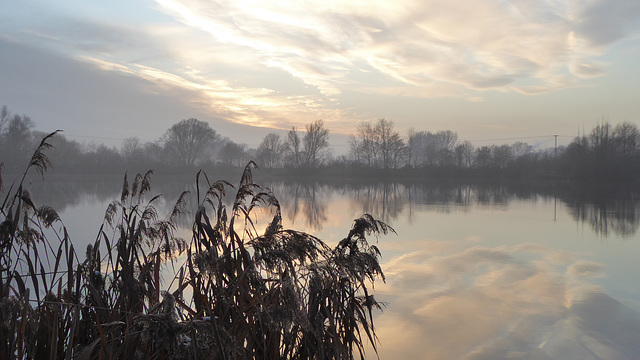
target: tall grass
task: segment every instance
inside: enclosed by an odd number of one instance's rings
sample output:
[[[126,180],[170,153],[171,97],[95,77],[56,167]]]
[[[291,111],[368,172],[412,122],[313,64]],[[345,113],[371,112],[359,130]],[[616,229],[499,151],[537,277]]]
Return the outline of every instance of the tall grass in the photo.
[[[22,185],[28,171],[34,169],[43,175],[50,165],[45,153],[54,132],[43,139],[21,179],[10,186],[2,203],[0,230],[0,359],[149,359],[349,359],[365,357],[365,345],[370,342],[376,354],[378,344],[373,323],[373,311],[381,307],[369,290],[376,279],[385,279],[379,263],[380,251],[366,240],[367,236],[387,233],[393,229],[368,215],[356,219],[348,235],[333,249],[311,234],[283,228],[280,204],[271,192],[254,184],[252,176],[255,163],[248,163],[237,187],[224,180],[212,182],[203,171],[196,175],[196,194],[182,193],[168,216],[160,219],[155,206],[160,196],[151,196],[151,172],[136,175],[132,181],[125,175],[121,197],[109,205],[95,242],[87,248],[81,261],[62,222],[54,209],[46,206],[37,207]],[[196,203],[190,241],[176,237],[176,219],[186,214],[186,198],[195,195]],[[259,213],[274,215],[263,230],[254,222]]]

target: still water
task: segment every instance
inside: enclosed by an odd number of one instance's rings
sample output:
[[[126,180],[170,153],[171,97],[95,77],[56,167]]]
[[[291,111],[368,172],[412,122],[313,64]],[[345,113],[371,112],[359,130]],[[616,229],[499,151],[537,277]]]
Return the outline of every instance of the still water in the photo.
[[[375,318],[380,359],[640,359],[640,235],[640,197],[635,190],[600,187],[578,189],[570,185],[526,186],[409,183],[303,183],[257,180],[270,188],[282,203],[284,227],[309,232],[333,246],[346,235],[354,219],[367,212],[392,226],[398,233],[370,239],[381,249],[386,282],[375,282],[375,295],[387,305]],[[119,180],[72,182],[54,179],[35,191],[58,210],[77,248],[81,248],[95,239],[108,203],[119,197]],[[158,212],[165,214],[182,190],[189,189],[189,179],[159,178],[153,188],[166,196]]]

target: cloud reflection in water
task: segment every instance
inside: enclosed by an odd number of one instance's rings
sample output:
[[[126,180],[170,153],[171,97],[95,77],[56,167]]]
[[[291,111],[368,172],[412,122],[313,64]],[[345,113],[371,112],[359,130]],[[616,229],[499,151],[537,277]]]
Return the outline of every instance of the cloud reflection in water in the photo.
[[[375,285],[378,298],[388,303],[388,308],[376,319],[381,358],[414,359],[634,359],[640,354],[640,314],[608,295],[591,280],[604,274],[602,264],[579,259],[570,253],[534,244],[488,248],[469,241],[454,246],[443,242],[425,240],[419,243],[419,249],[393,258],[383,265],[388,279],[385,285]],[[409,245],[416,249],[416,242]]]

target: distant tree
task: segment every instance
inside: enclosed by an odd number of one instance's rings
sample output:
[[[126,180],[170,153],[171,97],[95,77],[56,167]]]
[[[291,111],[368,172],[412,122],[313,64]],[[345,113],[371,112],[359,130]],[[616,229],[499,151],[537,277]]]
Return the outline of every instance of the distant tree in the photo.
[[[475,159],[474,163],[475,167],[487,167],[491,166],[492,162],[492,150],[490,146],[482,146],[476,149]]]
[[[264,166],[268,168],[273,168],[281,165],[283,159],[283,155],[285,150],[285,146],[279,134],[273,133],[268,133],[258,147],[256,156],[258,161]]]
[[[355,162],[363,164],[370,167],[377,167],[378,155],[379,148],[378,148],[375,130],[373,126],[369,122],[365,122],[358,125],[356,132],[356,135],[351,135],[349,144],[350,148],[350,155]]]
[[[637,155],[640,148],[640,131],[636,125],[626,122],[624,122],[615,126],[612,133],[614,143],[619,156],[626,157]]]
[[[492,145],[491,147],[492,163],[491,163],[494,167],[501,168],[505,168],[513,160],[512,149],[509,145],[504,144],[502,145]]]
[[[55,137],[50,138],[49,142],[55,150],[50,152],[49,158],[56,170],[69,172],[86,171],[91,171],[95,169],[81,168],[85,161],[86,154],[83,150],[83,148],[79,142],[67,139],[63,133],[58,133]],[[35,132],[34,139],[43,138],[48,134]]]
[[[230,166],[244,166],[248,160],[247,147],[246,145],[236,143],[230,140],[228,140],[222,147],[218,153],[218,160],[225,165]]]
[[[121,152],[125,160],[131,160],[135,158],[141,158],[143,151],[143,145],[138,137],[130,137],[125,139],[124,138],[122,145]]]
[[[510,146],[510,150],[513,157],[515,159],[521,158],[532,153],[534,151],[533,150],[532,146],[526,143],[518,141],[519,142],[516,142]]]
[[[303,153],[301,141],[295,126],[293,126],[291,130],[287,133],[287,137],[284,146],[285,151],[286,155],[286,161],[295,167],[300,167],[303,162]]]
[[[163,138],[166,149],[177,157],[182,165],[189,166],[195,165],[197,161],[202,160],[205,154],[205,150],[219,140],[220,138],[216,131],[210,127],[208,123],[192,118],[180,121],[167,130]]]
[[[304,165],[314,167],[318,165],[328,154],[328,145],[329,147],[328,138],[329,130],[325,128],[322,120],[317,120],[305,126],[306,128],[306,133],[303,139],[303,145]]]
[[[407,138],[407,164],[410,166],[415,167],[422,163],[421,158],[423,157],[422,150],[424,149],[423,140],[426,136],[426,132],[422,131],[416,131],[413,127],[409,131]]]
[[[474,152],[474,148],[472,144],[468,141],[463,142],[458,144],[454,149],[455,157],[457,166],[466,168],[471,166],[473,163]]]
[[[4,125],[8,122],[11,115],[11,113],[6,105],[3,105],[0,109],[0,133],[4,132],[3,131]]]
[[[351,155],[355,162],[359,162],[371,167],[382,168],[398,168],[403,162],[407,149],[403,141],[398,132],[394,130],[394,126],[393,122],[385,119],[379,119],[375,126],[368,123],[363,123],[358,126],[356,135],[352,135],[350,142],[350,149]]]
[[[603,180],[607,179],[636,180],[640,179],[640,132],[635,125],[628,123],[623,123],[613,126],[608,121],[603,121],[587,135],[575,138],[562,155],[560,160],[563,165],[561,171],[578,178]]]
[[[147,159],[153,163],[163,164],[167,164],[164,154],[167,150],[158,142],[145,142],[142,147],[143,158]]]
[[[447,130],[432,133],[428,132],[425,141],[424,140],[426,159],[428,164],[441,165],[450,164],[454,158],[453,153],[458,136],[454,131]]]
[[[596,126],[592,131],[588,137],[588,142],[591,149],[594,153],[603,158],[609,156],[614,149],[613,147],[612,128],[611,123],[603,121],[601,124]]]
[[[87,155],[89,161],[88,166],[95,171],[99,173],[109,173],[120,172],[124,170],[123,163],[123,158],[120,152],[114,147],[109,147],[103,144],[99,144],[89,151]]]
[[[379,146],[381,159],[381,166],[384,168],[398,168],[405,151],[405,145],[398,132],[394,130],[394,126],[393,122],[385,119],[380,119],[376,124],[374,128]]]
[[[435,133],[422,131],[411,130],[408,139],[408,153],[409,163],[411,166],[432,165],[444,165],[456,163],[456,156],[454,152],[458,137],[457,133],[449,130],[439,131]]]
[[[33,121],[27,115],[12,115],[6,108],[0,109],[0,116],[4,116],[3,120],[4,124],[1,128],[0,137],[0,162],[4,162],[6,167],[9,169],[22,166],[27,161],[31,151],[36,145],[33,139],[32,132],[34,125]]]

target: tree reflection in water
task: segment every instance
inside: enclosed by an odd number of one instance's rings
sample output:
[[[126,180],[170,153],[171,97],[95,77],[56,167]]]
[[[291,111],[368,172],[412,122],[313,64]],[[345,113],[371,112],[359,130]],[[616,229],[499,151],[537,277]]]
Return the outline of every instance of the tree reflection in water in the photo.
[[[435,182],[334,181],[329,182],[296,180],[284,180],[262,181],[273,191],[283,206],[283,214],[291,222],[301,221],[312,229],[319,230],[328,219],[327,206],[331,198],[337,195],[348,198],[354,213],[369,213],[385,222],[397,219],[408,206],[410,218],[415,211],[430,211],[444,213],[455,211],[468,211],[471,206],[501,208],[516,200],[535,201],[541,200],[546,201],[556,200],[565,204],[571,217],[579,224],[588,224],[595,233],[603,237],[614,235],[628,237],[636,234],[640,223],[640,193],[634,186],[622,184],[607,185],[588,185],[572,183],[487,183]],[[40,180],[34,178],[29,190],[44,204],[50,205],[62,212],[68,207],[76,206],[82,198],[91,197],[96,201],[108,202],[118,196],[122,176],[82,176],[48,175],[46,181],[47,192]],[[156,189],[168,199],[174,198],[184,190],[194,190],[189,188],[193,182],[191,177],[160,175],[153,176]],[[230,182],[236,178],[229,176]]]
[[[640,222],[640,195],[634,187],[628,186],[612,186],[592,185],[590,186],[573,186],[570,191],[562,191],[559,198],[568,205],[570,214],[576,222],[589,224],[594,232],[603,237],[607,237],[612,234],[623,237],[633,236],[637,232]]]

